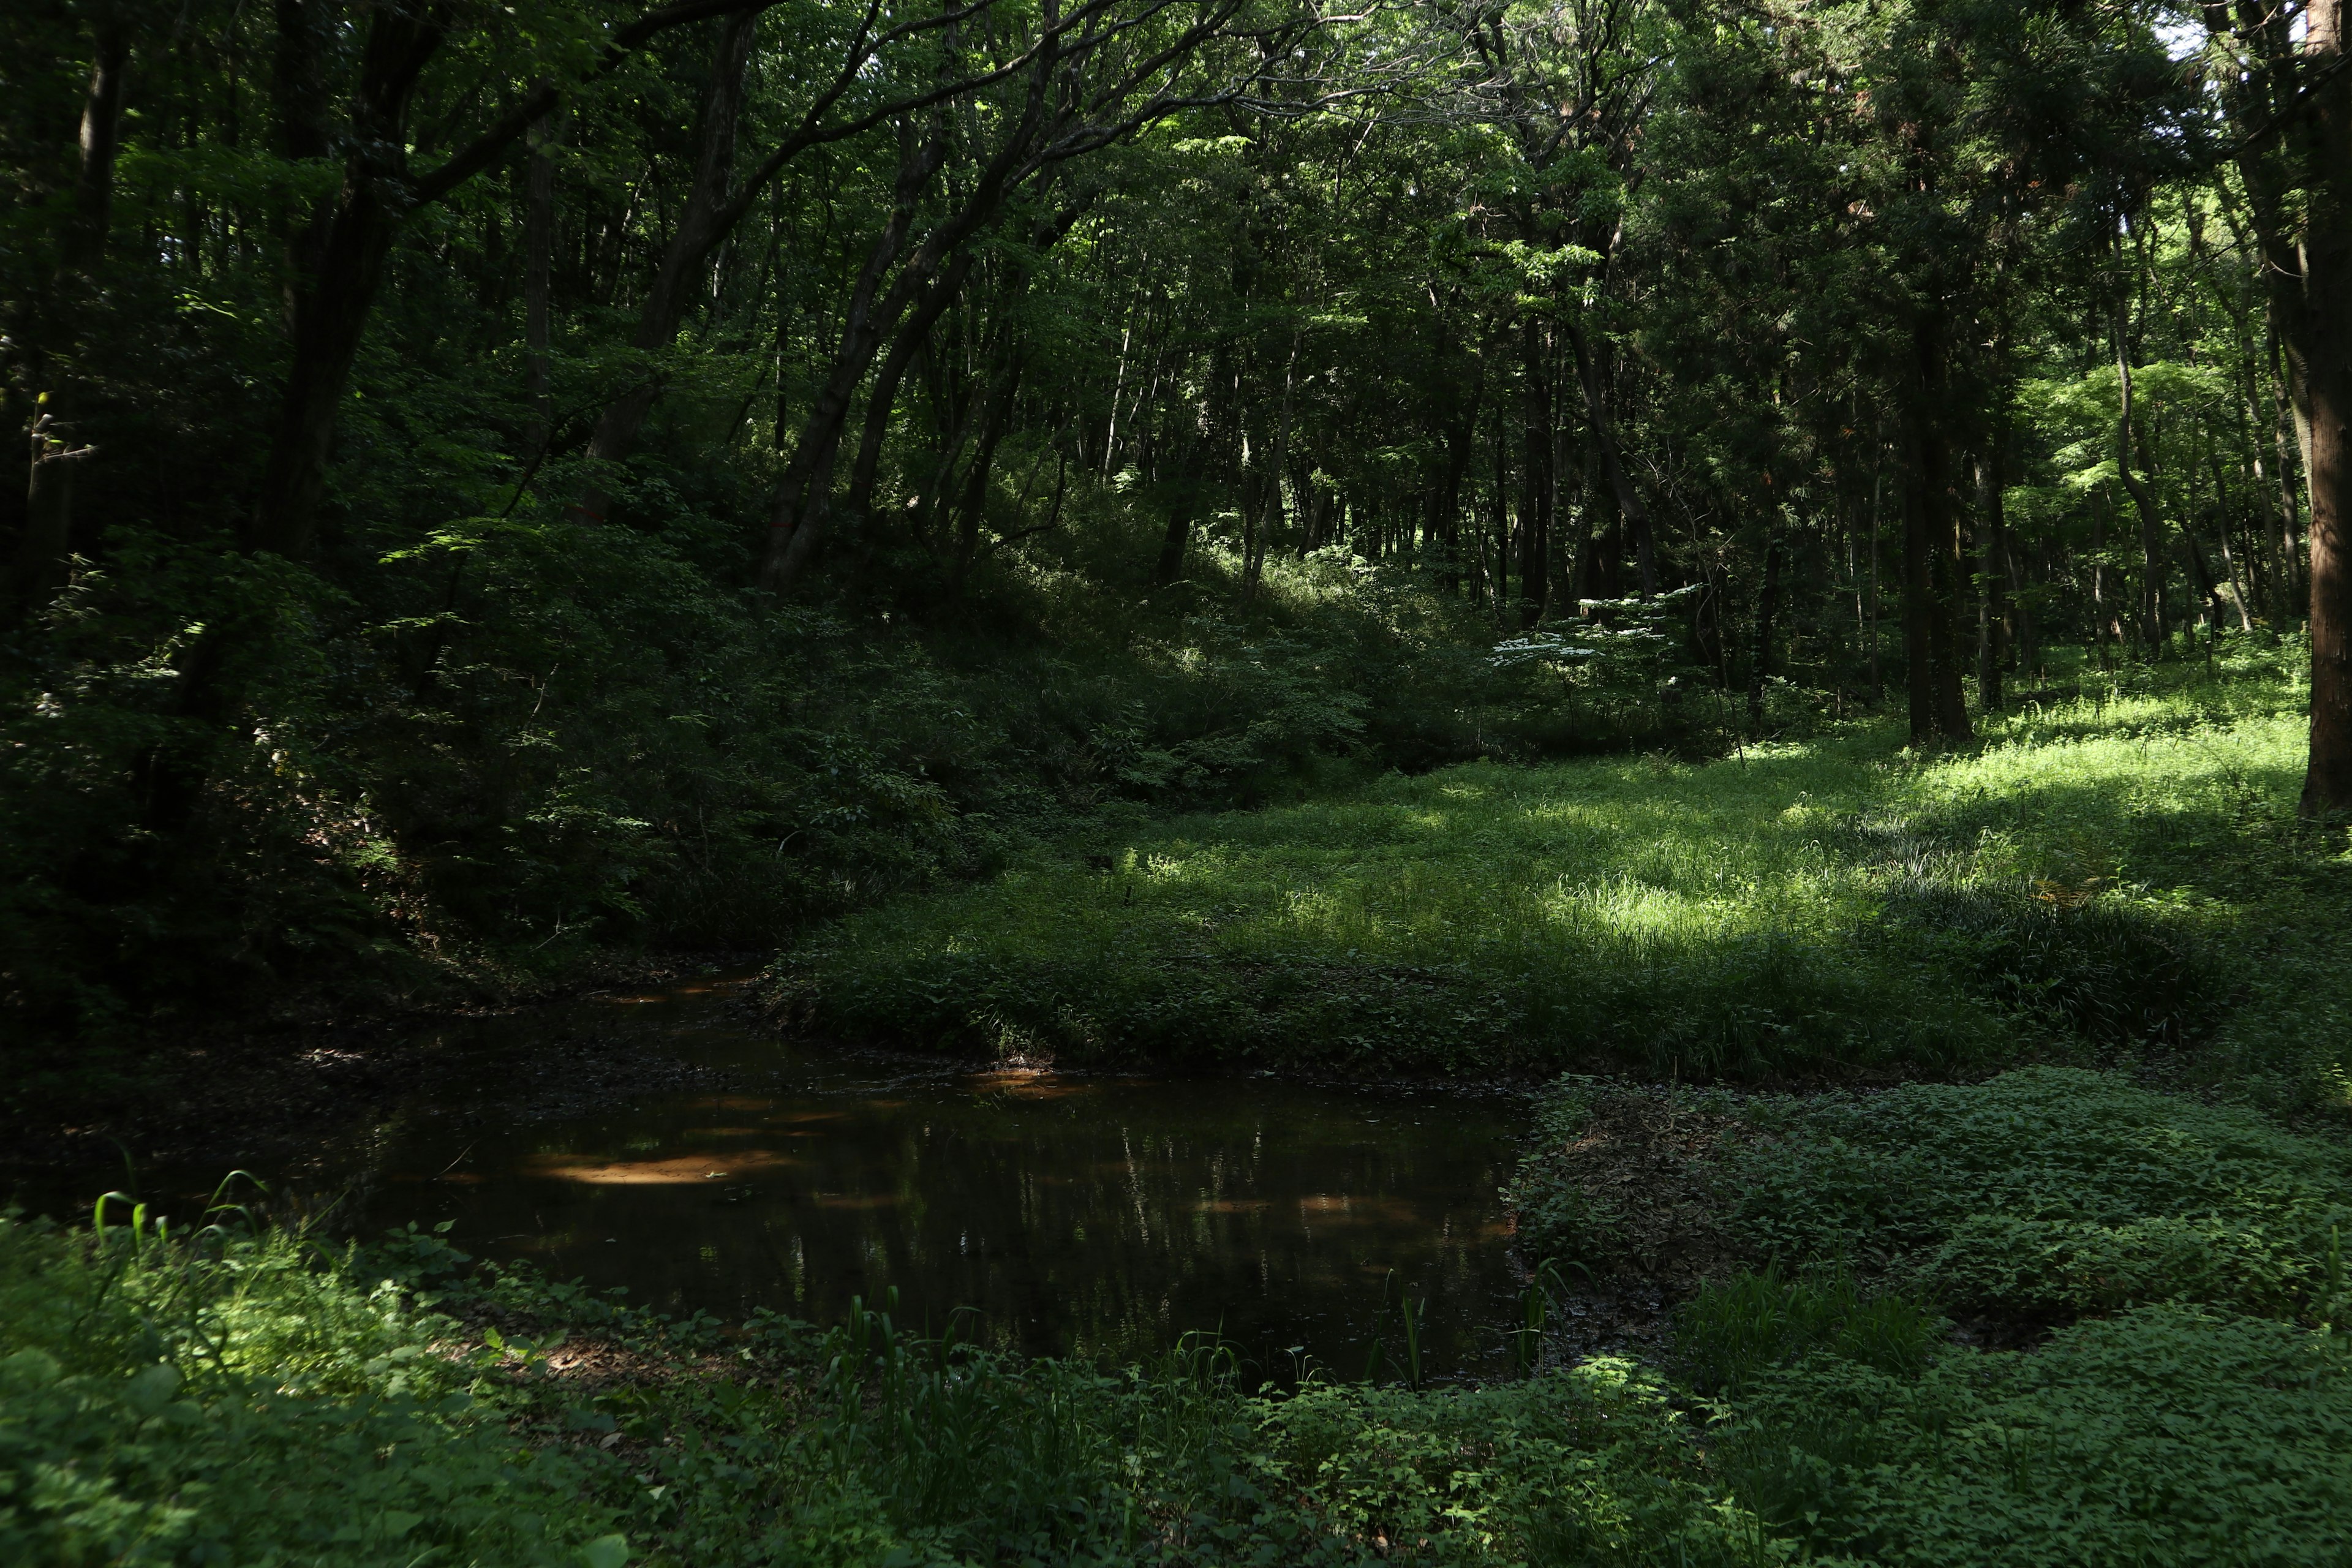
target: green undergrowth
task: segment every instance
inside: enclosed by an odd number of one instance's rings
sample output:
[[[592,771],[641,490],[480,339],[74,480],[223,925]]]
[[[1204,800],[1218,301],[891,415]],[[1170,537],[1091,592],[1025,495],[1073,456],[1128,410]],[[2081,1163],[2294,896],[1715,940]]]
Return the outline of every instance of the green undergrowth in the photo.
[[[1962,1317],[2023,1328],[2161,1302],[2189,1303],[2319,1323],[2347,1302],[2344,1238],[2352,1231],[2352,1150],[2330,1137],[2289,1132],[2254,1110],[2151,1090],[2111,1073],[2036,1066],[1973,1084],[1916,1083],[1888,1090],[1753,1096],[1570,1078],[1555,1090],[1511,1194],[1531,1248],[1596,1272],[1657,1273],[1661,1251],[1713,1257],[1717,1277],[1736,1266],[1764,1270],[1774,1292],[1821,1290],[1804,1271],[1822,1269]],[[1643,1224],[1679,1201],[1677,1248],[1660,1248]],[[1747,1309],[1718,1288],[1702,1291],[1694,1309],[1736,1321]],[[1629,1197],[1625,1173],[1645,1173]]]
[[[0,1216],[0,1561],[28,1567],[219,1563],[364,1568],[393,1563],[620,1567],[608,1511],[579,1495],[580,1465],[562,1453],[513,1441],[484,1392],[499,1353],[453,1344],[451,1321],[414,1309],[396,1288],[343,1278],[284,1233],[259,1237],[215,1229],[181,1242],[142,1222],[76,1234]]]
[[[2031,1068],[1973,1086],[1919,1084],[1884,1093],[1760,1103],[1751,1111],[1771,1132],[1728,1160],[1732,1226],[1750,1251],[1801,1260],[1843,1255],[1961,1312],[2062,1319],[2161,1300],[2183,1300],[2284,1315],[2326,1312],[2344,1284],[2340,1237],[2352,1228],[2352,1155],[2337,1144],[2284,1132],[2252,1111],[2151,1092],[2105,1075],[2068,1068]]]
[[[569,1564],[575,1568],[1038,1563],[1750,1563],[1778,1554],[1756,1521],[1714,1485],[1662,1382],[1629,1363],[1601,1361],[1495,1388],[1425,1393],[1312,1384],[1288,1399],[1248,1394],[1230,1352],[1190,1340],[1152,1366],[1112,1372],[1069,1361],[1021,1362],[950,1341],[914,1337],[863,1306],[827,1332],[765,1313],[725,1331],[706,1317],[671,1320],[521,1269],[467,1269],[465,1255],[414,1227],[371,1249],[320,1253],[292,1235],[215,1228],[182,1240],[143,1223],[77,1232],[8,1216],[0,1222],[0,1554],[10,1564]]]
[[[1591,1278],[1642,1272],[1675,1286],[1664,1252],[1702,1258],[1708,1269],[1676,1310],[1668,1361],[1675,1376],[1710,1403],[1709,1473],[1805,1560],[1888,1564],[2333,1563],[2352,1551],[2339,1500],[2352,1476],[2352,1349],[2337,1328],[2351,1303],[2341,1244],[2352,1210],[2352,1151],[2329,1137],[2292,1133],[2252,1110],[2156,1092],[2109,1073],[2034,1067],[1978,1083],[1798,1098],[1570,1079],[1552,1096],[1514,1193],[1528,1243]],[[1643,1172],[1643,1192],[1620,1191],[1626,1172]]]
[[[2303,762],[2302,693],[2278,661],[2252,655],[2219,672],[2137,672],[1986,722],[1979,749],[1916,755],[1883,724],[1696,763],[1647,755],[1529,767],[1467,763],[1291,806],[1179,818],[1121,838],[1071,840],[980,885],[887,904],[825,929],[779,963],[778,1004],[814,1031],[908,1046],[1071,1062],[1241,1063],[1450,1073],[1608,1066],[1684,1079],[1958,1073],[2015,1062],[2194,1051],[2242,1083],[2286,1099],[2343,1098],[2342,1027],[2352,994],[2332,915],[2345,895],[2342,845],[2291,826]]]
[[[0,1560],[28,1564],[567,1564],[571,1568],[929,1568],[929,1564],[1371,1564],[2172,1563],[2328,1564],[2352,1548],[2339,1500],[2352,1476],[2352,1362],[2333,1325],[2346,1296],[2332,1207],[2346,1169],[2336,1145],[2090,1072],[2033,1068],[1981,1084],[1799,1100],[1570,1082],[1544,1136],[1648,1128],[1710,1173],[1741,1255],[1683,1304],[1659,1364],[1533,1352],[1528,1374],[1488,1385],[1423,1390],[1312,1379],[1290,1394],[1250,1393],[1230,1352],[1195,1336],[1144,1367],[1017,1358],[904,1331],[884,1302],[824,1330],[764,1312],[740,1324],[666,1317],[521,1268],[487,1268],[415,1226],[365,1248],[320,1249],[289,1233],[224,1226],[174,1237],[141,1220],[95,1232],[0,1219]],[[1955,1333],[1947,1238],[1980,1215],[2131,1226],[2191,1218],[2203,1237],[2271,1237],[2277,1246],[2158,1250],[2137,1291],[2089,1300],[2030,1350],[1988,1350]],[[2205,1257],[2287,1258],[2253,1291]],[[1625,1108],[1641,1092],[1665,1114],[1643,1121]]]
[[[1814,1562],[1972,1568],[2217,1564],[2275,1567],[2343,1563],[2352,1552],[2352,1524],[2341,1504],[2352,1479],[2352,1358],[2344,1337],[2276,1321],[2167,1304],[2071,1326],[2030,1352],[1945,1348],[1916,1373],[1886,1370],[1832,1347],[1758,1376],[1727,1409],[1710,1457],[1728,1490]]]

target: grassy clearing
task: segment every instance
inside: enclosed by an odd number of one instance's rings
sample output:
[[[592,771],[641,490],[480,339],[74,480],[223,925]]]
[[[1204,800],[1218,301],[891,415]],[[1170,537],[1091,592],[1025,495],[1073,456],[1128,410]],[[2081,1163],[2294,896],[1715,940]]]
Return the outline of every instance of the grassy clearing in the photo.
[[[1700,764],[1635,756],[1538,767],[1461,765],[1297,806],[1179,818],[1116,841],[1074,842],[976,887],[893,903],[836,924],[780,966],[779,994],[812,1027],[854,1038],[1057,1059],[1233,1062],[1448,1072],[1607,1065],[1686,1078],[1953,1069],[2198,1040],[2298,1096],[2330,1091],[2352,999],[2327,922],[2347,871],[2339,853],[2296,839],[2289,825],[2302,766],[2302,693],[2276,658],[2251,651],[2221,670],[2086,678],[2079,694],[1987,723],[1985,745],[1965,755],[1918,757],[1880,724]]]

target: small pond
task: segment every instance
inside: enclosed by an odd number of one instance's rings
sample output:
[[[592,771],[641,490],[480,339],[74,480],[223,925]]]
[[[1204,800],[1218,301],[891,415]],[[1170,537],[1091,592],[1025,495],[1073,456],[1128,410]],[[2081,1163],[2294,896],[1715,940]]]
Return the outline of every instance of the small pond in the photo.
[[[713,984],[651,994],[611,997],[449,1025],[451,1050],[484,1048],[515,1030],[591,1032],[694,1065],[724,1089],[654,1089],[626,1103],[511,1124],[449,1105],[412,1105],[350,1157],[367,1234],[401,1223],[454,1221],[449,1239],[477,1255],[530,1259],[555,1276],[625,1288],[634,1302],[733,1319],[763,1306],[824,1325],[896,1288],[900,1322],[936,1331],[966,1308],[962,1333],[1005,1349],[1128,1362],[1154,1356],[1188,1331],[1220,1331],[1255,1375],[1287,1382],[1307,1363],[1358,1376],[1384,1298],[1425,1302],[1424,1364],[1433,1378],[1502,1373],[1519,1288],[1498,1191],[1513,1171],[1522,1100],[1421,1089],[1325,1087],[1279,1079],[991,1072],[778,1039],[751,1020],[740,984]],[[1383,1316],[1391,1363],[1403,1347],[1392,1305]]]

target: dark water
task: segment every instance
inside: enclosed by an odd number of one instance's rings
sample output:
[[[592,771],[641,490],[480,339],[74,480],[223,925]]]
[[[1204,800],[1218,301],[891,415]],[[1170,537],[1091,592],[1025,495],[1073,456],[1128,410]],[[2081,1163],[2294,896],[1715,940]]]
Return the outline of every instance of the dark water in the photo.
[[[383,1222],[455,1219],[452,1239],[480,1254],[531,1258],[556,1275],[629,1287],[632,1300],[733,1318],[761,1305],[824,1324],[897,1287],[902,1321],[941,1326],[956,1308],[974,1309],[964,1331],[1007,1348],[1127,1361],[1152,1355],[1189,1330],[1220,1330],[1264,1375],[1288,1377],[1303,1355],[1344,1373],[1360,1373],[1383,1293],[1426,1302],[1425,1358],[1435,1375],[1498,1370],[1517,1291],[1497,1191],[1513,1166],[1516,1102],[1415,1091],[1364,1091],[1283,1082],[962,1072],[825,1051],[752,1032],[714,991],[583,1005],[677,1053],[729,1068],[745,1089],[650,1097],[639,1105],[498,1133],[415,1121],[380,1155],[373,1216]],[[1402,1349],[1392,1308],[1386,1325],[1391,1358]]]
[[[414,1107],[352,1160],[364,1186],[366,1227],[453,1219],[452,1241],[478,1255],[533,1260],[557,1277],[627,1287],[632,1301],[732,1319],[763,1306],[824,1324],[897,1287],[901,1321],[937,1328],[968,1307],[964,1332],[1004,1348],[1127,1362],[1155,1355],[1189,1330],[1221,1331],[1258,1374],[1287,1380],[1306,1357],[1347,1375],[1360,1373],[1382,1295],[1426,1302],[1425,1364],[1436,1377],[1500,1371],[1518,1290],[1497,1192],[1513,1167],[1517,1101],[1412,1090],[1320,1088],[1267,1079],[1211,1080],[971,1072],[783,1043],[745,1023],[721,984],[471,1022],[464,1030],[615,1033],[722,1072],[729,1092],[656,1092],[622,1107],[509,1126],[464,1110]],[[1403,1348],[1392,1307],[1384,1334],[1392,1364]]]

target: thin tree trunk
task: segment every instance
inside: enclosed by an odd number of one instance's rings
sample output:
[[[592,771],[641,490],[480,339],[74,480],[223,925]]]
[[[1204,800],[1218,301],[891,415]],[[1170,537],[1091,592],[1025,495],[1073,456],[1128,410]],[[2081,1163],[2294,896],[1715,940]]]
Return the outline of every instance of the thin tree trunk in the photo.
[[[2120,479],[2134,503],[2138,521],[2143,563],[2139,619],[2141,638],[2154,658],[2163,646],[2162,601],[2166,575],[2160,519],[2153,490],[2134,472],[2134,390],[2126,337],[2119,318],[2116,333],[2119,389],[2119,412],[2116,437],[2116,460]]]
[[[766,585],[781,589],[808,552],[827,501],[840,434],[854,397],[881,337],[895,321],[897,311],[888,308],[905,290],[897,289],[877,310],[875,299],[882,279],[903,249],[921,192],[944,158],[944,143],[937,135],[918,141],[912,127],[905,127],[894,207],[852,288],[832,374],[812,405],[777,490],[761,576]]]
[[[987,494],[995,453],[1013,416],[1025,364],[1025,353],[1016,342],[1001,385],[991,397],[983,415],[974,453],[966,473],[960,510],[956,576],[959,588],[979,552],[981,534],[985,523]]]
[[[902,324],[876,376],[868,399],[866,421],[844,508],[854,524],[866,519],[871,510],[873,490],[877,480],[880,455],[899,388],[908,368],[948,306],[956,299],[978,259],[978,251],[960,250],[927,289],[921,301]]]
[[[1779,596],[1781,547],[1777,531],[1769,514],[1764,521],[1765,540],[1762,588],[1758,599],[1757,644],[1748,683],[1748,708],[1751,728],[1760,732],[1764,721],[1766,687],[1771,673],[1774,622]]]
[[[1927,314],[1914,327],[1917,380],[1906,407],[1905,584],[1905,637],[1911,736],[1915,742],[1971,739],[1957,657],[1960,560],[1948,439],[1938,415],[1949,394],[1945,370],[1942,320]]]
[[[1540,322],[1530,317],[1522,329],[1524,388],[1519,554],[1520,626],[1532,626],[1543,618],[1549,578],[1546,557],[1549,540],[1551,489],[1549,482],[1551,451],[1551,403],[1548,362],[1549,349]]]
[[[1978,669],[1979,710],[1995,714],[2004,708],[2003,670],[2010,639],[2005,590],[2008,574],[2002,465],[2007,445],[2006,428],[1996,430],[1978,462],[1979,539],[1979,651]]]
[[[79,127],[79,156],[72,204],[59,237],[58,263],[46,300],[37,308],[39,341],[30,346],[36,385],[47,384],[36,396],[28,445],[25,517],[10,565],[7,598],[15,605],[31,601],[58,584],[74,545],[72,500],[74,471],[96,453],[92,446],[76,443],[82,395],[74,384],[78,321],[94,295],[108,244],[132,32],[127,6],[118,2],[99,5],[93,18],[95,42]]]
[[[551,277],[555,231],[555,166],[551,149],[560,133],[560,121],[553,116],[531,131],[525,182],[525,253],[524,313],[527,388],[532,408],[527,443],[535,456],[543,450],[552,437],[549,358],[551,331]]]
[[[1874,702],[1885,700],[1885,686],[1882,668],[1881,587],[1881,531],[1885,456],[1882,445],[1874,478],[1870,519],[1868,622],[1869,627],[1869,675]]]

